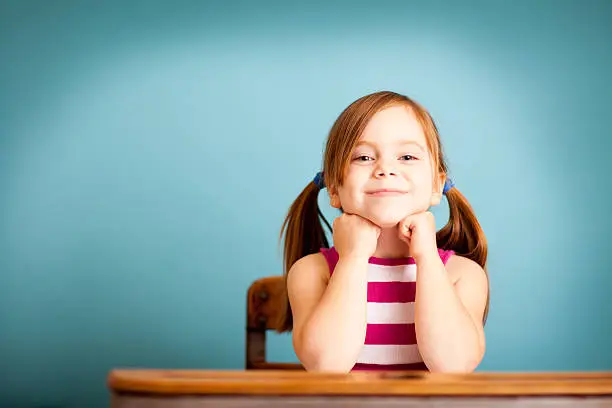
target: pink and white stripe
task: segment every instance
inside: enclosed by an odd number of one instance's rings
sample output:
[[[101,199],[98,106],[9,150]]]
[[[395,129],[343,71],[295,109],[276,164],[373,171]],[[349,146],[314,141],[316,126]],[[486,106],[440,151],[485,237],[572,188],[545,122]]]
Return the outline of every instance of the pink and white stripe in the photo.
[[[367,326],[365,343],[353,370],[427,369],[419,352],[414,322],[414,305],[416,294],[416,264],[412,258],[394,259],[384,259],[372,257],[369,261],[368,269],[367,312]],[[321,250],[327,261],[332,274],[338,259],[338,252],[333,248]],[[439,249],[439,253],[444,264],[454,252]]]

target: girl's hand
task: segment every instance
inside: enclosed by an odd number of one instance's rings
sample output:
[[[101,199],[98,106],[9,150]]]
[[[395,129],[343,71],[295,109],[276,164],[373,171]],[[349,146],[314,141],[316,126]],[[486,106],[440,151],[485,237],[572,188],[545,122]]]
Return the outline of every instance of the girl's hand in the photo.
[[[346,257],[368,258],[373,255],[377,247],[377,243],[381,232],[380,228],[366,219],[357,215],[347,214],[345,213],[335,219],[333,223],[333,239],[334,245],[341,258]]]
[[[409,245],[410,255],[418,263],[425,260],[439,258],[437,247],[435,219],[431,212],[427,211],[420,213],[414,214],[407,217],[399,223],[399,237]]]

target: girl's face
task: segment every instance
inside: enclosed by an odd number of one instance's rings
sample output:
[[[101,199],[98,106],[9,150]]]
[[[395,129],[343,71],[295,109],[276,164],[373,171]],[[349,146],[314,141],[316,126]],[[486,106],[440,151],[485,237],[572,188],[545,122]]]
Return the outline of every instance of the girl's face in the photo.
[[[434,186],[434,173],[423,130],[411,109],[405,106],[393,106],[376,113],[367,125],[351,156],[349,166],[342,185],[337,188],[330,189],[331,204],[347,213],[362,216],[382,228],[392,228],[409,215],[428,210],[430,206],[437,205],[440,201],[444,178],[437,177]]]

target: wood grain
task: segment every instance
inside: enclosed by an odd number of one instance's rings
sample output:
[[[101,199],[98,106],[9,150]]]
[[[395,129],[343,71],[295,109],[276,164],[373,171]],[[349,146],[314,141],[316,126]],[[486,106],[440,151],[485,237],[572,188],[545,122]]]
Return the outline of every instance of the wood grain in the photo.
[[[557,395],[561,396],[612,395],[612,372],[510,373],[435,374],[424,372],[356,372],[348,374],[321,374],[302,371],[251,371],[161,370],[116,369],[108,375],[108,387],[115,393],[139,393],[163,395],[270,395],[385,396],[534,396]]]
[[[327,397],[307,396],[299,397],[295,396],[281,397],[257,396],[178,396],[174,397],[162,396],[132,395],[127,396],[115,395],[111,400],[111,408],[283,408],[287,407],[296,408],[320,408],[324,407],[343,408],[440,408],[444,407],[461,408],[511,408],[524,407],[547,408],[553,407],[574,408],[600,408],[612,406],[612,397],[599,396],[587,397],[559,397],[555,396],[521,397],[385,397],[363,397],[349,396]]]
[[[280,317],[280,313],[283,308],[284,280],[282,276],[269,276],[271,277],[260,278],[252,283],[247,292],[247,329],[264,330],[273,330],[277,327]]]
[[[304,370],[300,364],[289,364],[270,362],[266,359],[266,348],[267,332],[275,329],[280,322],[285,300],[284,278],[280,276],[271,276],[258,279],[251,284],[247,292],[246,328],[245,349],[245,368],[251,370]]]

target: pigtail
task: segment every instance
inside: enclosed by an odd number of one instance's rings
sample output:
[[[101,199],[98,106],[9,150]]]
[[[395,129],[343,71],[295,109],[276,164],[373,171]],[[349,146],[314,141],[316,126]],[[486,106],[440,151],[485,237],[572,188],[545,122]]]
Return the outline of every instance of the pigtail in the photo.
[[[449,221],[437,234],[437,243],[440,248],[451,249],[455,251],[457,255],[463,256],[472,260],[480,265],[486,272],[487,250],[487,243],[485,235],[479,223],[471,206],[465,197],[457,188],[453,187],[446,192],[446,196],[449,204]],[[489,307],[489,299],[487,296],[487,303],[484,315],[484,320],[486,320]]]
[[[321,248],[330,248],[321,219],[331,232],[332,228],[323,215],[318,204],[318,194],[321,188],[314,180],[307,185],[291,206],[281,228],[281,240],[284,233],[284,277],[285,281],[283,307],[277,327],[278,332],[290,331],[293,325],[292,314],[288,297],[286,281],[288,273],[295,262],[304,256],[319,252]]]

